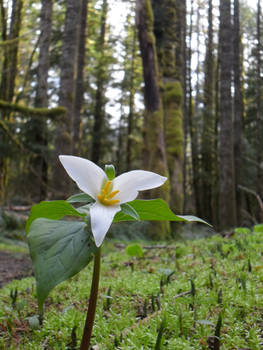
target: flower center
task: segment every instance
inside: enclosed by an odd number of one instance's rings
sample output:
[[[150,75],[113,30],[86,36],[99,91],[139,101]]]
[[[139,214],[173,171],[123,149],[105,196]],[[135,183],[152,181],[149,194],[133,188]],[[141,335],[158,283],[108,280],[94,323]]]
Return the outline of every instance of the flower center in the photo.
[[[120,191],[118,190],[112,191],[112,181],[107,181],[105,185],[102,187],[101,191],[97,196],[97,197],[100,202],[101,203],[106,206],[109,206],[117,204],[121,201],[117,199],[113,199]]]

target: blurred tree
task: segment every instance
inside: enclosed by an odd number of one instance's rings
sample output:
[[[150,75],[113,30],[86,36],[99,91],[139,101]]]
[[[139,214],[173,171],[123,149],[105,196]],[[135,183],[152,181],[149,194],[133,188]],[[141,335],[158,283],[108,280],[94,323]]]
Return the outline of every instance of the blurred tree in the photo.
[[[232,73],[232,40],[228,40],[232,37],[231,12],[231,4],[230,0],[220,0],[220,32],[219,36],[220,54],[220,104],[219,139],[219,225],[220,229],[228,229],[236,225],[236,208],[235,185],[235,181],[233,143],[233,124],[232,119],[233,115],[232,104],[231,83]]]
[[[144,168],[158,173],[164,176],[168,176],[168,171],[164,138],[163,115],[163,109],[160,91],[159,87],[160,81],[157,58],[155,39],[153,32],[153,14],[150,0],[137,0],[136,5],[136,15],[138,34],[143,66],[144,86],[145,109],[144,128],[144,155],[143,160]],[[156,238],[164,238],[168,236],[170,232],[169,224],[165,222],[158,222],[151,226],[150,234]],[[151,196],[156,197],[160,197],[169,202],[169,182],[167,181],[165,185],[151,191]]]
[[[160,75],[161,79],[162,93],[161,95],[163,104],[164,121],[165,141],[170,183],[170,202],[172,209],[178,213],[182,213],[183,207],[183,158],[184,140],[182,116],[182,111],[183,93],[181,84],[180,69],[177,69],[175,60],[176,46],[176,0],[153,0],[154,24],[154,33],[156,40],[157,55]]]
[[[77,57],[79,20],[81,7],[81,0],[66,0],[66,11],[62,44],[62,50],[60,66],[61,72],[60,77],[59,100],[60,105],[66,108],[67,112],[65,125],[60,123],[56,125],[55,155],[53,177],[54,188],[57,192],[57,196],[65,197],[65,195],[69,194],[72,183],[58,160],[58,155],[63,154],[72,154],[72,144],[73,122],[72,118],[74,105],[75,80],[76,60]]]
[[[215,141],[215,107],[214,103],[215,81],[215,66],[213,30],[213,5],[212,0],[209,0],[208,5],[208,31],[204,69],[204,95],[203,100],[204,104],[203,113],[203,123],[201,151],[202,153],[202,174],[201,178],[202,186],[202,197],[201,216],[211,222],[215,222],[215,218],[213,217],[215,182],[215,164],[216,158]]]

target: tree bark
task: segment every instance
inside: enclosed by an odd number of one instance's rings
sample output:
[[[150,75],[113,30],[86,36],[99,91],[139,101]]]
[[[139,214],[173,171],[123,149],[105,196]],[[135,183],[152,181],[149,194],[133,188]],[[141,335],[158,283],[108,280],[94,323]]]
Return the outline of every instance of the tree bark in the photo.
[[[228,229],[236,225],[236,207],[235,184],[234,160],[233,153],[233,124],[232,119],[233,115],[232,110],[231,82],[232,70],[232,40],[229,40],[232,38],[231,11],[230,0],[220,0],[220,34],[219,38],[220,50],[220,113],[219,144],[219,225],[220,229]]]
[[[262,112],[262,103],[261,101],[262,97],[261,74],[262,69],[261,68],[262,62],[261,57],[262,53],[261,30],[261,4],[260,0],[258,0],[257,7],[257,39],[256,62],[257,68],[256,93],[256,97],[257,119],[257,161],[258,165],[257,170],[257,192],[262,199],[263,197],[263,169],[262,171],[263,163],[262,151],[263,147],[263,119],[261,114]],[[258,218],[261,222],[263,219],[262,212],[258,212]]]
[[[170,204],[173,210],[178,214],[182,213],[183,207],[183,158],[184,140],[182,116],[182,111],[183,93],[178,70],[176,66],[175,56],[176,48],[176,13],[175,8],[176,4],[176,0],[153,0],[154,19],[154,31],[156,42],[159,69],[162,81],[162,97],[164,116],[164,124],[166,147],[167,162],[168,166],[170,181]]]
[[[92,154],[91,158],[93,162],[98,163],[101,161],[102,157],[103,135],[105,119],[105,105],[104,101],[105,87],[105,68],[103,63],[105,40],[106,28],[107,6],[108,8],[107,0],[103,0],[101,20],[100,35],[98,46],[98,52],[100,52],[100,56],[97,68],[97,75],[95,103],[94,120],[93,132],[92,147]]]
[[[129,111],[128,118],[127,139],[126,160],[126,169],[128,172],[131,168],[132,158],[132,135],[134,127],[134,107],[135,85],[135,66],[136,60],[135,62],[136,46],[136,39],[137,37],[136,26],[134,27],[133,36],[132,46],[131,65],[130,77],[129,92]]]
[[[51,37],[52,15],[52,6],[53,8],[52,0],[42,0],[42,5],[40,17],[41,18],[40,27],[41,35],[40,33],[39,52],[37,74],[37,85],[36,92],[35,107],[48,107],[48,82],[49,60],[49,50]],[[33,198],[38,201],[46,199],[47,195],[48,175],[47,142],[47,124],[45,116],[42,116],[38,118],[34,118],[30,121],[32,130],[33,144],[37,145],[36,155],[31,161],[32,180],[34,185],[33,192],[36,193],[37,198]]]
[[[234,153],[235,175],[236,194],[237,210],[237,221],[240,226],[241,224],[242,195],[239,186],[241,185],[242,173],[242,139],[243,119],[244,107],[243,100],[242,77],[242,66],[241,61],[242,57],[241,46],[240,19],[239,0],[234,0],[234,34],[233,57],[234,85]]]
[[[215,78],[215,60],[213,50],[213,13],[212,15],[213,7],[212,0],[209,0],[208,6],[208,35],[206,49],[205,64],[204,68],[205,72],[204,89],[204,104],[203,121],[202,144],[202,199],[202,217],[210,222],[214,221],[212,212],[213,204],[213,197],[215,185],[215,155],[216,151],[214,147],[215,145],[215,125],[214,102]]]
[[[66,118],[66,124],[61,123],[57,125],[56,131],[55,150],[55,154],[53,180],[54,188],[57,192],[57,196],[63,198],[71,192],[71,186],[72,182],[59,162],[58,157],[61,154],[72,154],[72,126],[73,122],[72,118],[74,102],[75,83],[76,59],[78,43],[78,27],[80,12],[80,0],[66,0],[66,13],[63,36],[62,43],[62,53],[60,66],[61,68],[60,84],[59,99],[59,104],[67,109]]]
[[[146,108],[144,120],[144,168],[158,173],[167,177],[168,173],[164,139],[163,118],[163,110],[159,87],[159,76],[156,52],[155,39],[153,32],[153,14],[150,0],[136,0],[136,20],[143,67],[145,108]],[[156,222],[151,228],[151,237],[162,238],[167,237],[170,231],[169,224],[164,222]],[[154,197],[160,197],[169,202],[169,182],[167,181],[165,185],[150,191],[150,195]]]
[[[81,112],[83,101],[83,95],[84,91],[83,84],[84,74],[86,43],[86,30],[87,22],[88,4],[88,0],[82,0],[81,5],[80,27],[79,32],[79,42],[77,62],[77,71],[76,86],[74,106],[73,113],[73,151],[74,155],[80,155],[81,145],[80,129],[81,121]]]
[[[15,80],[17,73],[19,40],[13,42],[8,45],[4,46],[4,58],[3,63],[1,84],[0,91],[0,98],[6,101],[11,102],[13,98],[14,94],[15,86]],[[6,37],[6,23],[4,26],[3,36],[8,40],[12,40],[18,38],[20,33],[21,26],[22,20],[22,16],[23,0],[13,0],[12,5],[11,20],[9,32]],[[6,18],[4,18],[6,9],[4,7],[2,2],[1,6],[2,18],[2,22],[5,22]]]

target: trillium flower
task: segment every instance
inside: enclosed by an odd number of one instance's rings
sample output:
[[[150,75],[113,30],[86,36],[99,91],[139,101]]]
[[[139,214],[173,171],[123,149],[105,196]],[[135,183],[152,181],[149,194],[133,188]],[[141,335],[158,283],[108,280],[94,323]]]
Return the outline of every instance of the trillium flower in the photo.
[[[97,248],[101,245],[116,213],[121,210],[121,204],[134,200],[138,195],[139,191],[155,188],[160,186],[168,179],[150,171],[135,170],[124,173],[111,180],[110,180],[104,171],[94,163],[86,159],[74,156],[62,155],[58,157],[68,174],[76,183],[80,190],[89,195],[96,201],[90,208],[91,227]]]

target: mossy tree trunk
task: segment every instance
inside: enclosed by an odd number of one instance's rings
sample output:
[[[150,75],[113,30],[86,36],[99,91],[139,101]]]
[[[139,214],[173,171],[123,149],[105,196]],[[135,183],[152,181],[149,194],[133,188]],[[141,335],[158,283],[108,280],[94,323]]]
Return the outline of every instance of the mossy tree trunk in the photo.
[[[263,145],[263,129],[262,106],[262,76],[261,78],[262,72],[262,39],[261,27],[262,15],[261,4],[260,0],[258,0],[257,5],[257,47],[256,51],[257,69],[256,92],[257,119],[257,164],[258,162],[257,169],[257,192],[263,199],[263,169],[262,171],[263,161],[262,153]],[[261,221],[263,220],[263,216],[260,209],[257,214],[259,220]]]
[[[21,26],[22,20],[23,0],[13,0],[12,5],[11,19],[9,31],[7,35],[6,29],[7,25],[4,26],[3,36],[7,38],[5,39],[9,41],[14,41],[9,44],[4,46],[4,57],[3,62],[1,82],[0,93],[0,98],[6,101],[11,102],[13,98],[14,94],[15,86],[15,81],[17,73],[18,67],[18,58],[19,40],[12,40],[19,37]],[[7,11],[2,2],[1,6],[2,10],[2,22],[7,21]]]
[[[1,0],[1,9],[2,37],[3,41],[11,41],[10,44],[4,45],[4,46],[1,81],[0,88],[0,98],[7,102],[11,102],[13,98],[15,89],[15,83],[18,67],[18,56],[19,40],[13,40],[19,38],[22,20],[23,0],[12,0],[12,7],[10,23],[8,32],[8,6],[5,7],[4,2]],[[8,154],[11,150],[12,144],[5,134],[0,134],[0,202],[4,201],[7,185],[9,173],[9,163]],[[4,122],[8,121],[10,115],[9,111],[2,110],[1,115]]]
[[[60,81],[59,102],[61,106],[65,107],[67,111],[66,116],[66,124],[58,124],[56,128],[55,153],[53,177],[53,184],[54,188],[57,192],[56,196],[63,198],[71,192],[71,186],[72,182],[59,162],[58,157],[61,154],[72,154],[72,134],[73,118],[72,120],[74,102],[75,82],[76,61],[78,44],[78,27],[80,12],[80,0],[66,0],[66,12],[62,42],[62,52],[60,65],[61,71]]]
[[[206,51],[205,62],[204,99],[203,120],[202,143],[202,174],[201,178],[202,186],[202,210],[201,214],[203,218],[208,220],[209,222],[213,222],[213,201],[216,183],[215,180],[215,158],[216,154],[215,143],[215,123],[214,102],[215,80],[215,59],[213,49],[213,9],[212,0],[209,0],[208,15],[208,33]]]
[[[164,116],[164,124],[167,160],[170,180],[170,204],[173,210],[179,214],[183,212],[183,164],[184,140],[182,111],[183,95],[180,76],[180,66],[177,70],[175,57],[176,47],[176,0],[153,0],[154,22],[154,31],[156,42],[158,61],[162,84],[162,96]]]
[[[163,110],[159,85],[159,76],[156,51],[155,38],[153,32],[153,14],[150,0],[137,0],[136,5],[136,18],[140,48],[141,52],[143,68],[144,84],[145,84],[144,91],[145,104],[144,133],[144,168],[166,176],[168,175],[168,171],[164,139],[163,116]],[[158,222],[151,226],[150,236],[157,238],[163,238],[168,237],[170,230],[169,224],[165,222]],[[167,181],[164,185],[149,192],[151,197],[160,197],[169,202],[169,182]]]

